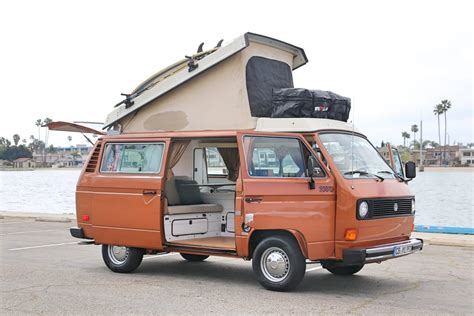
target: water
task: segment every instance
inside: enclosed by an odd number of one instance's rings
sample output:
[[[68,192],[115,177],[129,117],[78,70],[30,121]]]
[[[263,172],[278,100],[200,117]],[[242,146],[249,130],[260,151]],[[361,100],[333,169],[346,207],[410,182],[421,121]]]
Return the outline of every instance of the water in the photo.
[[[450,171],[446,169],[439,171],[429,171],[417,174],[417,178],[410,182],[409,186],[416,195],[416,206],[417,210],[415,224],[420,225],[452,226],[461,227],[473,227],[474,191],[474,172],[457,170]],[[0,211],[40,212],[45,213],[54,213],[58,214],[75,212],[75,186],[81,170],[60,170],[10,171],[0,171]]]
[[[0,211],[36,212],[61,214],[66,213],[75,213],[75,190],[77,181],[80,174],[80,169],[49,169],[43,170],[39,169],[34,171],[0,171]]]
[[[474,207],[474,174],[473,170],[465,171],[458,170],[448,171],[449,169],[442,169],[438,171],[417,172],[417,177],[409,184],[410,188],[416,197],[416,211],[415,224],[420,225],[453,226],[456,227],[474,227],[473,219]]]

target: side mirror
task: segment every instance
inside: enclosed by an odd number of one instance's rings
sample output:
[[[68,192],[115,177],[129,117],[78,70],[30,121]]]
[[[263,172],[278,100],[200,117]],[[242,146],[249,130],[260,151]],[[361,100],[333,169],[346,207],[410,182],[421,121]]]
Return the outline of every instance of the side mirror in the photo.
[[[308,175],[311,177],[317,176],[321,174],[321,169],[317,160],[314,156],[309,156],[308,159],[308,165],[307,163],[308,169]]]
[[[319,175],[321,172],[317,159],[313,156],[309,156],[308,159],[307,167],[308,169],[308,174],[310,177],[309,188],[310,190],[314,190],[316,186],[315,187],[315,182],[313,178],[315,176]]]
[[[414,162],[410,161],[408,161],[405,165],[405,177],[409,179],[412,179],[416,177],[416,166]]]

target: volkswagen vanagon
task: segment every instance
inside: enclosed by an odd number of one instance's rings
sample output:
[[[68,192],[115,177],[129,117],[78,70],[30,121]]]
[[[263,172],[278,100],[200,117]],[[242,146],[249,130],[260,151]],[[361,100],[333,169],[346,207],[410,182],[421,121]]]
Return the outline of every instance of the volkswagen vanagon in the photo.
[[[328,271],[337,275],[351,275],[360,271],[364,265],[401,257],[420,251],[423,246],[423,240],[410,238],[413,227],[415,211],[415,198],[407,186],[408,180],[416,176],[413,163],[407,163],[401,176],[402,165],[390,166],[364,135],[345,122],[326,119],[300,118],[259,118],[255,129],[244,130],[151,132],[130,132],[117,135],[104,135],[98,139],[79,178],[76,195],[77,227],[70,229],[71,235],[102,246],[102,255],[106,266],[114,272],[127,273],[137,269],[145,256],[177,251],[186,260],[194,262],[204,261],[210,256],[224,256],[250,260],[257,279],[266,289],[282,291],[293,289],[303,280],[307,262],[318,262]]]

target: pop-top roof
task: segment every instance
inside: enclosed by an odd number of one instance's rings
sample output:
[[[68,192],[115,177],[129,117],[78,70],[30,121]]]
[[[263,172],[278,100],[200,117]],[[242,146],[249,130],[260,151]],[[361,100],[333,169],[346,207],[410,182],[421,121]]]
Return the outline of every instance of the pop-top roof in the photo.
[[[123,118],[135,112],[139,109],[184,83],[192,79],[200,74],[248,47],[251,42],[256,43],[281,50],[293,55],[293,61],[291,66],[293,70],[307,63],[308,60],[303,49],[279,40],[265,36],[252,33],[245,33],[223,47],[217,47],[194,55],[189,59],[184,59],[164,69],[148,79],[141,84],[122,102],[108,115],[104,125],[104,129],[112,125]],[[192,66],[188,66],[191,61]]]

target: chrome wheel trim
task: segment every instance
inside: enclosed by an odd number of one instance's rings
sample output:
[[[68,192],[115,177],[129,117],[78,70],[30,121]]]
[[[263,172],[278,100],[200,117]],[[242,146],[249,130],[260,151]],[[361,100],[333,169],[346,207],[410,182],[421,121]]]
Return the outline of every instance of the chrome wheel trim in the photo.
[[[291,267],[289,258],[285,251],[280,248],[276,247],[270,247],[264,251],[261,257],[260,263],[260,267],[262,272],[266,279],[273,282],[280,282],[284,280],[288,276]]]
[[[121,265],[125,263],[129,255],[129,249],[128,247],[120,246],[108,245],[108,253],[109,257],[112,262],[113,263],[117,265]]]

